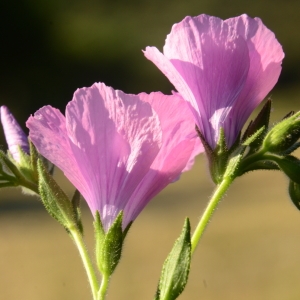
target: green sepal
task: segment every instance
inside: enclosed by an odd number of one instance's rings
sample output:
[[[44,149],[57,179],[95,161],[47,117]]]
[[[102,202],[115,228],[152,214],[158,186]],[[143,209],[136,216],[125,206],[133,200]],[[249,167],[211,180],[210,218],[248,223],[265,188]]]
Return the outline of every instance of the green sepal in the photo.
[[[237,177],[237,175],[240,163],[242,161],[243,155],[244,154],[237,154],[229,160],[226,170],[224,174],[223,178],[230,177],[233,179],[236,177]]]
[[[300,184],[300,160],[295,157],[291,155],[285,156],[272,155],[268,155],[269,159],[274,161],[279,167],[289,178],[291,180],[299,184]]]
[[[244,141],[242,143],[243,146],[248,146],[252,147],[258,144],[257,141],[257,140],[261,140],[261,137],[265,132],[266,131],[265,126],[263,126],[255,132]]]
[[[174,245],[163,265],[162,271],[159,282],[157,291],[154,300],[173,300],[177,298],[183,291],[187,283],[190,268],[191,256],[191,244],[190,225],[189,220],[190,219],[186,218],[182,231],[178,239],[176,240]]]
[[[67,231],[74,226],[77,226],[74,216],[74,211],[71,202],[67,196],[48,172],[42,161],[38,158],[37,167],[39,178],[39,193],[42,201],[45,207],[49,214],[59,222]]]
[[[19,152],[22,164],[15,162],[11,155],[9,150],[7,154],[0,150],[0,162],[1,166],[0,173],[0,183],[3,179],[5,184],[2,186],[13,186],[15,187],[20,186],[32,192],[33,191],[36,195],[38,192],[38,182],[37,175],[35,176],[32,175],[32,171],[30,168],[30,157],[19,147]]]
[[[265,136],[268,130],[270,118],[270,115],[272,103],[271,99],[268,99],[263,107],[254,120],[255,121],[251,121],[244,134],[242,138],[243,144],[250,138],[253,137],[250,144],[249,142],[250,148],[249,152],[251,153],[253,152],[260,147],[263,141],[263,137]],[[254,134],[255,136],[259,130],[259,134],[254,138]],[[265,128],[262,131],[261,128]]]
[[[3,187],[15,187],[19,185],[18,179],[15,176],[9,167],[10,166],[14,166],[12,162],[9,159],[4,152],[0,150],[0,188]]]
[[[0,150],[0,159],[2,163],[9,172],[10,173],[15,177],[16,181],[17,182],[22,180],[23,178],[23,177],[18,168],[3,151]]]
[[[226,141],[224,130],[223,128],[220,128],[219,139],[217,144],[213,152],[214,156],[213,160],[211,164],[211,174],[213,181],[217,184],[219,184],[223,179],[224,174],[226,170],[227,165],[230,152],[227,146]]]
[[[133,222],[132,220],[127,226],[123,232],[123,241],[125,239],[128,233],[129,229],[130,229]]]
[[[71,200],[71,206],[72,204],[74,218],[77,225],[77,227],[83,236],[83,227],[81,218],[80,201],[81,196],[80,192],[76,189],[73,196]]]
[[[297,208],[299,211],[300,209],[300,185],[297,183],[290,180],[289,185],[289,195],[293,203]]]
[[[214,153],[212,149],[208,143],[206,141],[204,137],[199,129],[197,125],[196,124],[195,129],[200,139],[205,151],[207,158],[208,158],[209,166],[211,166],[212,162],[214,159]]]
[[[123,212],[121,211],[118,215],[113,223],[105,234],[101,221],[100,216],[97,210],[95,217],[94,226],[95,230],[96,246],[96,259],[98,268],[102,275],[108,278],[111,276],[119,262],[121,257],[123,242],[123,233],[122,228]]]

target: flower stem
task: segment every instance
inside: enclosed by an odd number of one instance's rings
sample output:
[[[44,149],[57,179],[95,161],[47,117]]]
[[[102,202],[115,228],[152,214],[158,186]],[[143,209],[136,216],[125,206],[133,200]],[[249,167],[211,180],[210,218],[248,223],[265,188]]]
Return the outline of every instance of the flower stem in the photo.
[[[85,269],[87,274],[90,285],[92,291],[93,299],[97,300],[97,292],[99,288],[99,284],[93,267],[92,263],[82,237],[81,233],[75,228],[74,229],[70,229],[70,232],[77,247],[83,263]]]
[[[98,296],[97,300],[104,300],[106,295],[107,290],[109,282],[109,277],[104,274],[103,275],[102,280],[100,288],[98,292]]]
[[[225,177],[222,181],[217,187],[206,208],[195,230],[191,239],[192,249],[192,251],[191,249],[192,255],[195,250],[213,214],[213,213],[217,206],[219,202],[222,198],[226,192],[233,181],[233,178],[229,177]]]

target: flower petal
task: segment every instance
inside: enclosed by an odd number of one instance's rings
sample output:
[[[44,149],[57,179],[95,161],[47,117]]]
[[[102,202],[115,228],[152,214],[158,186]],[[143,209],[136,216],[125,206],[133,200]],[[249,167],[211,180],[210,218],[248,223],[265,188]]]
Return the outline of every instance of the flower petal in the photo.
[[[201,15],[195,18],[187,17],[181,22],[174,25],[170,34],[168,35],[164,49],[164,54],[174,68],[169,70],[172,75],[173,83],[178,91],[190,104],[198,126],[209,144],[214,148],[218,139],[220,127],[223,127],[223,124],[243,87],[246,79],[249,67],[249,57],[247,44],[240,35],[219,18]],[[167,66],[165,60],[160,60],[158,67]],[[152,60],[154,52],[147,52],[147,57]],[[156,54],[154,63],[161,58]],[[179,75],[174,75],[174,69],[175,68]],[[177,84],[180,80],[185,81]]]
[[[246,82],[233,110],[232,109],[229,120],[236,120],[233,122],[228,122],[225,127],[225,131],[230,138],[232,144],[234,142],[233,138],[242,128],[244,124],[252,112],[257,106],[266,96],[276,83],[281,71],[281,64],[284,57],[284,54],[281,46],[275,37],[274,33],[265,26],[259,18],[255,18],[253,19],[244,14],[238,17],[232,18],[224,21],[238,33],[238,34],[244,38],[248,45],[250,61],[250,67]]]
[[[171,96],[167,96],[160,93],[152,93],[149,95],[144,93],[139,95],[141,99],[151,104],[151,105],[158,115],[160,120],[163,137],[162,143],[160,151],[153,162],[149,171],[145,176],[132,196],[126,207],[124,217],[124,223],[127,224],[134,219],[151,199],[170,183],[176,180],[184,170],[189,169],[192,164],[191,162],[198,153],[203,152],[203,148],[196,133],[192,114],[185,101],[180,97],[175,95]]]
[[[44,106],[35,113],[34,116],[30,116],[26,124],[30,130],[29,137],[36,147],[39,152],[50,161],[63,171],[66,176],[78,189],[82,194],[86,189],[87,182],[82,175],[78,167],[76,159],[73,156],[72,150],[69,143],[69,138],[65,127],[66,122],[65,118],[59,110],[50,106]]]
[[[107,230],[118,214],[124,207],[137,186],[150,167],[159,150],[161,142],[161,132],[158,119],[149,104],[142,102],[136,95],[127,95],[120,91],[115,91],[101,83],[97,83],[91,87],[77,90],[74,95],[74,99],[68,105],[66,110],[67,130],[70,138],[72,151],[77,161],[83,177],[88,178],[89,194],[82,194],[88,202],[92,212],[99,211]]]

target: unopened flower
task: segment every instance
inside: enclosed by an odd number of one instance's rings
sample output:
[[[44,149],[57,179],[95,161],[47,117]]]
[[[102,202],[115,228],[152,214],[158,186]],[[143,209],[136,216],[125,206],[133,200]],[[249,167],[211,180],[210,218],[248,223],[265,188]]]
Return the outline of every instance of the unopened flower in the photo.
[[[6,106],[1,106],[0,110],[1,114],[1,121],[8,148],[13,158],[16,162],[20,162],[20,147],[25,153],[29,154],[29,146],[28,139],[26,135],[14,117]]]
[[[171,32],[167,37],[163,51],[163,55],[156,47],[146,47],[145,56],[155,64],[166,76],[185,100],[187,100],[195,118],[199,130],[210,147],[214,149],[219,139],[220,128],[224,130],[227,146],[231,147],[237,138],[244,124],[254,109],[264,98],[277,82],[281,69],[281,64],[284,54],[280,45],[271,31],[265,27],[259,18],[251,18],[245,14],[224,21],[216,17],[205,15],[194,17],[187,17],[179,23],[174,25]]]
[[[106,232],[122,209],[124,211],[123,228],[133,221],[149,201],[159,192],[170,183],[177,179],[184,170],[190,168],[195,155],[203,150],[197,138],[189,109],[181,97],[173,96],[166,96],[160,93],[129,95],[106,86],[102,83],[96,83],[92,87],[79,89],[75,93],[72,101],[67,104],[65,117],[59,110],[46,105],[27,120],[27,125],[30,130],[30,138],[40,153],[63,171],[66,176],[80,192],[87,202],[93,214],[99,211],[103,226]]]

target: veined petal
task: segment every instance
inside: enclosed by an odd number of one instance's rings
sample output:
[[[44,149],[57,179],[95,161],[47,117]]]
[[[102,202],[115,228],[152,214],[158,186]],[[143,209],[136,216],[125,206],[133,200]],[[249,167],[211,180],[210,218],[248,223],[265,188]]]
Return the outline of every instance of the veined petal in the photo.
[[[246,82],[233,109],[230,114],[230,120],[235,120],[235,122],[228,122],[225,126],[225,131],[231,142],[231,145],[234,141],[233,138],[242,128],[244,124],[252,112],[257,106],[266,96],[276,83],[279,77],[281,70],[281,64],[284,57],[284,53],[281,46],[275,37],[274,33],[265,26],[259,18],[255,18],[253,19],[244,14],[238,17],[232,18],[224,21],[238,33],[238,34],[244,38],[248,45],[250,61],[250,67]]]
[[[65,118],[59,110],[50,106],[44,106],[35,113],[34,116],[30,116],[26,124],[30,130],[29,137],[40,153],[64,172],[66,176],[76,187],[82,193],[87,190],[87,184],[86,180],[82,175],[78,167],[77,162],[73,154],[70,146],[69,139],[66,128],[66,122]]]
[[[178,178],[183,171],[190,168],[195,155],[203,150],[194,128],[194,122],[186,102],[179,95],[167,96],[160,93],[129,95],[106,86],[102,83],[96,83],[92,87],[79,89],[75,93],[72,101],[67,105],[65,118],[58,110],[48,106],[41,109],[26,122],[30,132],[30,137],[41,154],[57,165],[80,192],[86,200],[93,214],[99,211],[104,228],[107,231],[121,210],[124,210],[123,228],[133,221],[148,202],[169,183]]]
[[[160,93],[152,93],[149,95],[144,93],[139,95],[141,99],[151,104],[153,108],[158,115],[160,120],[163,139],[160,151],[153,162],[149,171],[145,176],[132,196],[126,207],[124,217],[124,223],[127,224],[134,219],[151,199],[170,183],[175,181],[183,171],[190,169],[195,156],[201,152],[203,152],[203,148],[196,133],[192,113],[184,100],[177,95],[167,96]]]
[[[223,127],[224,122],[243,88],[249,69],[249,57],[247,44],[242,37],[238,35],[236,31],[225,23],[221,19],[204,15],[193,18],[187,17],[181,22],[173,26],[171,32],[168,36],[164,48],[164,54],[166,59],[171,63],[178,73],[184,82],[179,85],[173,82],[176,88],[185,100],[189,101],[198,126],[209,144],[214,148],[217,141],[220,127]]]
[[[136,95],[127,95],[120,91],[115,91],[101,83],[97,83],[91,87],[77,90],[74,95],[74,99],[67,106],[66,114],[68,135],[72,141],[71,145],[73,154],[77,159],[79,166],[84,177],[89,179],[89,194],[84,195],[93,213],[98,210],[107,229],[124,207],[140,181],[149,169],[159,150],[161,143],[161,131],[157,117],[149,104],[142,102]]]

